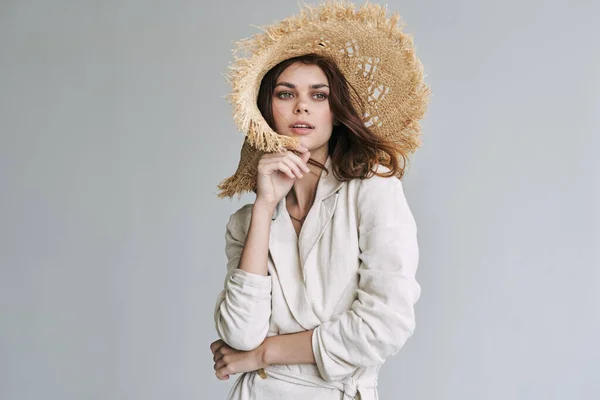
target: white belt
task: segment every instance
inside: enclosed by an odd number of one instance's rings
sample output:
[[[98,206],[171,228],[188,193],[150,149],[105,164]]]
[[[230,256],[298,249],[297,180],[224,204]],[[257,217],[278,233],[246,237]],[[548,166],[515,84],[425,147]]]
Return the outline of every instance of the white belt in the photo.
[[[358,380],[353,377],[348,377],[340,381],[326,381],[317,376],[306,374],[294,373],[271,366],[265,368],[266,374],[266,380],[270,377],[284,381],[305,386],[320,387],[340,390],[344,395],[344,400],[354,400],[356,396],[360,392],[362,400],[375,400],[373,396],[369,395],[367,389],[373,389],[377,387],[377,379],[360,379]]]
[[[364,380],[366,379],[357,380],[353,377],[348,377],[342,381],[343,386],[343,390],[344,396],[350,399],[354,399],[359,392],[362,400],[369,400],[372,396],[367,396],[366,389],[373,389],[377,387],[377,380]]]

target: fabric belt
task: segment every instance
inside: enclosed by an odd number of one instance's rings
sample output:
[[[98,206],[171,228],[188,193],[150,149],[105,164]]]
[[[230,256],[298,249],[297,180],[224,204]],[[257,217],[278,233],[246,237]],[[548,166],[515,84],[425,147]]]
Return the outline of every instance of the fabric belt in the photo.
[[[377,387],[377,379],[356,379],[352,376],[340,381],[326,381],[317,376],[284,370],[271,366],[264,369],[266,371],[267,379],[271,377],[284,381],[300,385],[315,387],[320,387],[338,390],[344,394],[344,400],[354,400],[357,394],[361,394],[361,400],[376,400],[372,393],[373,391],[367,391],[367,389],[373,389]]]

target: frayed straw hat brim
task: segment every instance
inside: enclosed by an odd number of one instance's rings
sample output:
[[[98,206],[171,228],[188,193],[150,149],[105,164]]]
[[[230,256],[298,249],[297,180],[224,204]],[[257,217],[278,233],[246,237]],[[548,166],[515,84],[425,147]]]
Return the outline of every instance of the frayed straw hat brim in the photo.
[[[233,107],[233,118],[239,130],[246,134],[237,170],[234,175],[222,181],[219,186],[219,197],[229,197],[255,190],[258,161],[263,153],[295,148],[298,143],[295,138],[279,135],[270,128],[257,107],[257,98],[261,80],[270,69],[286,59],[311,53],[323,55],[332,59],[362,98],[352,100],[357,110],[361,110],[365,125],[377,135],[390,139],[399,144],[406,153],[413,153],[420,145],[420,128],[419,121],[425,113],[430,91],[423,79],[423,68],[415,53],[412,37],[402,32],[401,18],[397,12],[388,17],[385,7],[367,2],[359,7],[345,1],[329,1],[317,6],[303,5],[299,14],[263,28],[262,32],[238,42],[233,52],[234,60],[229,67],[227,79],[233,89],[227,98]],[[361,99],[363,107],[358,106]]]

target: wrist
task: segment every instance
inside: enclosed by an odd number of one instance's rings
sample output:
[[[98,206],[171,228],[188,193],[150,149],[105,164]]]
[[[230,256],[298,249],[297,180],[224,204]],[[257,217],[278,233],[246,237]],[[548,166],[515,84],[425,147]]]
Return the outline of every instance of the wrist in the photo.
[[[252,210],[252,214],[255,215],[264,215],[269,217],[270,218],[273,216],[275,209],[277,205],[276,203],[274,204],[263,201],[259,199],[257,199],[253,205]]]
[[[260,368],[264,368],[267,367],[273,363],[271,358],[272,352],[272,342],[268,336],[263,342],[257,349],[257,353],[258,361]]]

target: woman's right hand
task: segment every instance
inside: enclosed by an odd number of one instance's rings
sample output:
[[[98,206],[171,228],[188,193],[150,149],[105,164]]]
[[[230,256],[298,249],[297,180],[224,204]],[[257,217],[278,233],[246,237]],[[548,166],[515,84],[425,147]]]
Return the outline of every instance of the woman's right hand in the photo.
[[[307,165],[310,156],[310,151],[305,148],[299,148],[300,156],[289,150],[282,153],[265,153],[258,162],[257,189],[257,194],[256,203],[260,203],[274,209],[279,202],[290,190],[297,178],[301,180],[304,174],[311,172]]]

